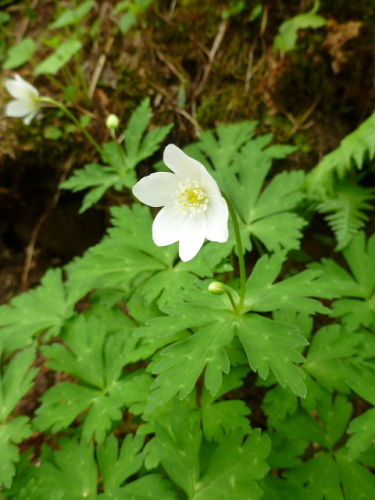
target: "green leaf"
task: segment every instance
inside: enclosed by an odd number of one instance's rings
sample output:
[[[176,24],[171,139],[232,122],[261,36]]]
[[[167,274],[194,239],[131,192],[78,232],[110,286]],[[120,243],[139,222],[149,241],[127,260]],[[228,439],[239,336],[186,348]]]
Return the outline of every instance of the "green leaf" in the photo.
[[[268,391],[263,400],[262,406],[266,413],[268,418],[268,425],[275,427],[279,427],[280,422],[284,421],[288,415],[293,415],[296,411],[298,407],[297,398],[295,394],[290,389],[281,387],[280,385],[277,385]]]
[[[127,165],[128,169],[134,169],[137,164],[144,159],[151,156],[158,148],[160,144],[168,134],[173,126],[172,124],[159,128],[157,128],[147,133],[143,140],[142,139],[149,125],[151,117],[151,111],[149,99],[145,98],[132,115],[125,131],[125,141],[127,161]]]
[[[316,1],[312,9],[308,13],[300,14],[284,22],[279,28],[279,34],[275,37],[273,45],[275,49],[286,52],[295,49],[297,40],[298,32],[301,29],[311,28],[315,29],[324,26],[327,22],[327,20],[321,16],[315,14],[319,7],[319,1]]]
[[[87,291],[100,287],[126,286],[141,272],[149,271],[164,270],[172,265],[177,252],[175,247],[157,247],[152,240],[151,232],[152,220],[148,207],[137,205],[130,207],[124,205],[120,207],[115,207],[111,209],[114,227],[109,229],[109,236],[105,237],[100,243],[87,251],[83,258],[77,259],[68,265],[69,283],[73,286],[85,283]]]
[[[258,483],[263,491],[264,497],[263,495],[262,500],[313,500],[311,496],[307,494],[306,490],[301,486],[290,481],[281,478],[275,477],[271,474],[268,474],[263,480]]]
[[[321,213],[329,213],[325,218],[335,235],[337,242],[336,250],[340,250],[346,247],[358,233],[359,229],[361,229],[369,218],[363,211],[371,209],[374,207],[367,202],[375,198],[374,189],[364,188],[355,184],[350,181],[345,180],[336,185],[334,194],[328,199],[318,204],[317,211]]]
[[[219,170],[215,176],[223,190],[232,201],[240,217],[240,227],[243,244],[247,250],[251,250],[252,244],[250,237],[256,237],[271,251],[277,251],[282,248],[299,249],[299,240],[302,236],[301,229],[307,224],[302,218],[291,212],[302,199],[304,195],[301,190],[304,179],[303,171],[284,172],[274,177],[261,193],[262,186],[271,167],[273,155],[281,156],[281,150],[271,148],[263,149],[272,137],[262,136],[246,143],[239,153],[234,156],[234,165],[238,170],[238,174],[234,168]]]
[[[349,448],[348,455],[348,460],[355,460],[362,452],[367,450],[374,441],[375,435],[375,408],[371,408],[361,415],[353,420],[351,422],[347,430],[348,434],[352,434],[347,443],[347,447]]]
[[[133,185],[135,181],[134,174],[125,176],[121,176],[110,166],[103,166],[95,163],[85,165],[84,168],[75,171],[71,177],[59,186],[63,189],[68,189],[74,192],[81,191],[90,187],[94,187],[84,198],[79,213],[83,213],[98,201],[109,188],[115,186],[119,191],[124,187],[129,187]]]
[[[218,137],[217,139],[212,131],[204,131],[200,136],[196,146],[201,152],[209,156],[216,170],[228,168],[232,164],[234,157],[238,150],[254,136],[254,130],[257,124],[256,120],[252,122],[244,121],[236,124],[220,125],[214,130]],[[194,149],[190,146],[183,150],[189,155]],[[198,162],[201,159],[197,158]]]
[[[56,74],[64,65],[68,63],[75,54],[82,48],[82,44],[79,40],[72,38],[62,43],[57,49],[54,53],[49,56],[36,66],[35,71],[35,75],[44,74]]]
[[[325,156],[321,162],[306,176],[306,184],[308,197],[313,200],[318,200],[325,201],[327,197],[332,198],[332,193],[335,193],[335,180],[337,176],[341,180],[343,180],[354,164],[360,170],[367,156],[371,160],[375,154],[375,111],[371,116],[364,121],[358,128],[344,138],[341,142],[339,147]]]
[[[29,369],[34,361],[36,352],[35,345],[18,353],[8,364],[2,374],[0,369],[0,423],[6,423],[8,417],[22,398],[31,388],[38,369],[35,368]]]
[[[331,392],[335,390],[341,393],[348,393],[348,387],[345,381],[346,375],[340,360],[352,358],[357,352],[357,347],[361,340],[359,335],[346,332],[340,325],[331,325],[318,330],[314,336],[308,351],[304,367],[319,383],[322,387]]]
[[[272,284],[280,272],[282,264],[286,256],[286,251],[281,251],[270,256],[264,255],[258,260],[246,284],[245,311],[251,311],[264,312],[271,311],[275,309],[288,309],[309,314],[317,312],[324,313],[330,311],[316,300],[308,297],[312,296],[324,298],[331,298],[339,296],[332,283],[331,277],[324,278],[320,278],[322,272],[318,270],[306,270],[280,282]]]
[[[343,254],[351,271],[352,275],[330,260],[325,260],[319,265],[315,264],[314,267],[323,270],[325,277],[336,279],[336,289],[340,294],[350,298],[343,298],[338,300],[333,303],[332,312],[332,316],[342,318],[342,321],[348,331],[352,332],[358,329],[362,325],[369,328],[375,321],[375,235],[372,235],[366,243],[365,232],[360,232],[344,250]]]
[[[85,16],[91,11],[95,4],[94,0],[87,0],[82,3],[76,8],[71,8],[64,10],[60,16],[53,22],[48,25],[48,29],[53,30],[80,23]]]
[[[36,45],[32,38],[23,38],[18,44],[11,47],[8,51],[6,60],[3,62],[2,67],[5,69],[13,69],[17,68],[22,65],[26,62],[30,60],[36,51]]]
[[[201,416],[205,438],[209,440],[221,441],[223,434],[242,426],[246,433],[250,431],[250,424],[249,419],[245,416],[250,414],[250,410],[244,401],[236,400],[218,400],[227,393],[243,385],[241,378],[245,376],[248,372],[248,368],[240,367],[242,368],[232,368],[230,372],[223,377],[223,382],[218,393],[213,397],[205,387],[203,387],[201,398]]]
[[[303,382],[304,373],[292,363],[300,363],[304,361],[303,356],[293,348],[302,345],[306,345],[307,342],[305,338],[295,333],[298,330],[294,326],[279,322],[254,314],[243,316],[237,325],[237,333],[243,345],[247,355],[251,369],[258,372],[261,378],[266,379],[269,374],[269,368],[274,373],[280,384],[283,387],[289,386],[294,393],[304,398],[306,394],[306,388]]]
[[[103,478],[104,488],[106,492],[111,489],[119,487],[131,476],[139,470],[143,463],[143,457],[140,451],[144,440],[144,436],[132,436],[132,434],[128,434],[122,443],[121,450],[119,450],[118,442],[115,436],[111,435],[107,438],[106,442],[99,446],[97,452],[98,461]]]
[[[130,362],[135,341],[123,332],[106,338],[104,327],[93,317],[87,323],[81,315],[65,338],[69,350],[59,343],[43,348],[44,354],[50,358],[49,365],[57,370],[67,371],[88,386],[63,382],[50,388],[41,398],[42,404],[37,411],[37,416],[34,420],[34,425],[40,430],[51,428],[54,433],[66,428],[84,411],[83,419],[82,437],[85,442],[89,441],[93,436],[99,442],[103,442],[107,432],[111,429],[113,422],[121,420],[122,414],[122,409],[143,401],[148,398],[148,389],[145,394],[144,383],[149,389],[151,382],[151,378],[141,372],[135,372],[123,377],[122,370],[125,365]]]
[[[42,496],[42,499],[55,498],[74,500],[85,498],[89,500],[95,500],[97,497],[97,490],[98,474],[94,456],[92,443],[87,444],[83,442],[79,443],[73,438],[62,438],[59,443],[60,450],[54,452],[51,457],[46,460],[42,459],[40,467],[36,468],[34,474],[36,478],[36,483],[42,492],[48,492],[51,496]],[[58,498],[57,493],[61,494]]]
[[[98,500],[151,500],[161,500],[176,499],[178,498],[177,493],[173,490],[170,481],[164,479],[158,474],[149,474],[133,481],[121,488],[117,489],[112,489],[104,494],[98,496]]]
[[[235,500],[259,500],[262,496],[262,491],[255,481],[263,478],[269,469],[265,462],[270,450],[270,441],[267,435],[260,436],[260,429],[256,429],[250,433],[245,442],[243,442],[244,434],[243,428],[228,432],[211,457],[204,474],[196,488],[193,500],[205,500],[209,498],[220,500],[230,499]]]
[[[1,451],[0,458],[0,487],[10,488],[13,478],[16,472],[14,463],[19,461],[19,448],[14,443],[18,444],[31,436],[32,432],[28,417],[24,416],[20,416],[7,423],[0,423],[0,447]]]
[[[224,316],[214,323],[203,328],[193,335],[164,349],[160,354],[166,358],[161,361],[154,367],[153,372],[159,375],[152,386],[156,391],[151,394],[146,411],[151,411],[158,406],[164,404],[177,393],[182,400],[193,390],[197,380],[205,367],[205,384],[207,388],[213,395],[217,393],[222,383],[222,372],[228,373],[230,366],[228,358],[223,348],[232,341],[234,330],[234,324],[232,318]]]
[[[7,351],[12,352],[30,343],[33,336],[43,331],[47,333],[45,337],[47,340],[53,336],[58,335],[62,326],[74,313],[74,304],[83,296],[82,285],[77,285],[75,289],[70,288],[63,283],[61,269],[50,269],[42,279],[39,287],[26,293],[19,295],[12,300],[11,305],[4,305],[0,307],[0,326],[4,327],[0,331],[0,339],[5,345]]]
[[[174,406],[174,410],[169,415],[171,432],[158,422],[155,422],[155,438],[154,445],[159,458],[170,478],[184,490],[190,499],[192,498],[198,482],[200,471],[198,456],[201,440],[201,433],[198,422],[191,424],[187,410],[185,405],[176,400]]]

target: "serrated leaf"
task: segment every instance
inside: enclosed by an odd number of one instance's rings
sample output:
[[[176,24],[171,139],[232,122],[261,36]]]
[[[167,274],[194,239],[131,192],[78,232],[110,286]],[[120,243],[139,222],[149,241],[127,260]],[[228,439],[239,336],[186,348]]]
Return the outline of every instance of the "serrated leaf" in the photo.
[[[223,377],[223,382],[217,394],[213,397],[205,386],[203,388],[201,398],[201,416],[205,438],[211,440],[221,441],[223,434],[242,426],[246,433],[250,431],[250,421],[246,416],[250,414],[250,410],[244,401],[236,400],[228,400],[218,401],[221,397],[234,389],[243,385],[242,378],[248,373],[249,369],[244,367],[238,368],[233,367],[229,373]]]
[[[82,213],[84,212],[93,205],[102,197],[106,190],[113,186],[115,186],[117,190],[121,190],[124,187],[131,187],[135,182],[135,177],[133,172],[128,172],[128,175],[124,175],[122,176],[110,166],[103,166],[95,163],[93,164],[88,164],[83,168],[75,171],[71,177],[59,186],[63,189],[68,189],[74,192],[77,192],[92,187],[94,188],[84,197],[83,203],[78,213]]]
[[[257,500],[261,498],[262,491],[255,481],[263,478],[269,469],[265,462],[270,450],[270,441],[267,435],[260,435],[260,429],[254,429],[243,443],[244,430],[240,428],[234,431],[227,433],[209,460],[206,471],[196,487],[196,491],[191,500],[205,500],[209,498],[220,500],[230,499],[235,500]]]
[[[82,286],[78,284],[75,290],[65,286],[62,280],[62,273],[61,269],[50,269],[42,279],[39,287],[17,296],[12,300],[11,305],[4,305],[0,307],[0,324],[3,328],[0,331],[0,338],[5,345],[7,351],[11,352],[17,349],[29,344],[33,336],[45,330],[47,334],[46,339],[58,334],[62,326],[66,320],[73,316],[74,312],[74,304],[85,294],[81,292]]]
[[[237,333],[242,344],[246,352],[250,366],[253,371],[258,371],[260,378],[267,379],[270,368],[282,387],[289,386],[294,393],[304,398],[306,394],[306,388],[303,382],[304,373],[292,363],[300,363],[304,361],[303,356],[293,348],[300,345],[306,345],[306,339],[296,333],[297,329],[291,325],[279,322],[254,314],[249,314],[242,318],[237,324]]]
[[[83,257],[74,261],[68,266],[69,282],[73,286],[84,283],[87,291],[100,287],[112,287],[122,285],[128,285],[133,278],[142,272],[149,271],[164,270],[172,265],[178,250],[174,247],[159,247],[154,244],[151,234],[152,219],[148,207],[135,205],[131,208],[125,205],[112,208],[111,213],[114,218],[112,221],[115,227],[109,229],[109,235],[102,240],[99,244],[91,248]]]
[[[5,369],[0,370],[0,423],[6,423],[8,417],[25,394],[29,391],[32,386],[33,380],[38,372],[37,368],[29,369],[34,361],[36,352],[35,345],[18,353],[9,363]]]
[[[161,355],[166,357],[155,366],[153,372],[159,375],[152,386],[156,391],[151,394],[146,411],[151,411],[158,406],[164,404],[176,394],[183,400],[193,389],[198,378],[206,367],[205,378],[205,385],[213,395],[220,389],[222,378],[222,372],[228,373],[230,367],[228,359],[223,348],[232,341],[234,330],[234,324],[231,318],[226,319],[218,317],[218,321],[203,328],[185,340],[173,344],[162,351]]]
[[[285,250],[271,255],[271,258],[264,254],[257,262],[246,284],[245,309],[247,311],[267,312],[276,309],[288,309],[309,314],[317,312],[325,313],[330,311],[321,305],[317,300],[308,298],[312,296],[324,298],[331,298],[340,296],[332,285],[330,279],[320,279],[321,271],[306,270],[299,273],[278,283],[272,284],[279,274],[286,255]]]
[[[159,458],[170,478],[184,490],[190,499],[192,497],[199,478],[200,470],[198,457],[201,440],[201,432],[197,421],[191,424],[187,410],[185,405],[177,400],[175,400],[174,409],[169,415],[171,432],[158,422],[155,422],[155,438],[154,447]]]
[[[277,385],[268,391],[263,400],[262,406],[265,411],[268,418],[268,423],[270,426],[279,427],[280,423],[289,415],[293,415],[296,411],[298,407],[297,396],[289,389]]]
[[[338,300],[333,303],[332,312],[332,316],[342,318],[342,321],[348,331],[352,332],[358,329],[362,325],[369,328],[375,321],[375,297],[374,293],[375,285],[375,235],[370,236],[366,244],[366,237],[364,232],[360,232],[344,250],[343,253],[351,271],[352,275],[330,260],[323,260],[322,264],[313,266],[323,270],[326,278],[334,278],[336,281],[336,290],[347,297]]]
[[[348,434],[352,434],[347,443],[349,460],[355,460],[362,452],[367,450],[374,441],[375,435],[375,408],[371,408],[361,415],[353,420],[351,422],[347,430]]]
[[[263,148],[273,137],[261,136],[258,138],[250,141],[245,144],[239,153],[234,156],[233,168],[217,171],[215,176],[223,190],[232,201],[240,216],[240,227],[243,244],[247,250],[251,250],[252,244],[250,236],[257,236],[269,250],[279,250],[283,248],[299,248],[299,240],[302,235],[300,230],[306,223],[302,218],[288,211],[296,206],[303,197],[301,189],[305,175],[301,171],[285,172],[274,177],[262,193],[262,186],[271,167],[273,153]],[[283,231],[280,231],[280,222],[281,218]],[[281,150],[276,150],[275,154],[281,154]]]
[[[133,481],[121,488],[116,489],[112,489],[104,494],[98,496],[98,500],[151,500],[164,500],[177,499],[178,497],[176,492],[172,488],[171,482],[162,478],[159,474],[149,474]]]
[[[308,351],[304,365],[304,369],[308,371],[319,383],[322,387],[331,392],[335,390],[342,393],[348,393],[348,387],[345,381],[346,375],[340,360],[345,358],[350,359],[357,353],[357,347],[361,340],[359,335],[346,332],[340,325],[330,325],[330,326],[322,328],[316,332]]]
[[[62,494],[60,499],[78,500],[84,498],[91,500],[97,499],[97,490],[98,474],[94,456],[93,447],[92,443],[87,444],[82,442],[78,443],[76,439],[72,438],[62,438],[59,443],[60,450],[54,452],[52,456],[46,461],[42,460],[40,467],[35,469],[36,484],[41,487],[42,491],[49,492],[52,498],[58,493]]]
[[[20,416],[7,423],[0,423],[0,447],[1,451],[0,456],[0,487],[10,488],[13,478],[16,472],[14,463],[19,461],[19,456],[20,450],[14,443],[18,444],[31,436],[32,432],[28,417],[24,416]]]
[[[36,66],[35,71],[35,75],[44,74],[56,74],[64,65],[68,63],[71,59],[82,47],[82,43],[77,39],[72,38],[66,41],[61,44],[54,53],[49,56]]]
[[[119,450],[119,444],[115,436],[111,435],[107,438],[106,442],[99,446],[97,452],[98,461],[103,478],[104,488],[105,491],[121,486],[127,479],[139,470],[143,463],[143,456],[140,452],[144,440],[143,436],[133,436],[129,433],[124,440]]]
[[[68,349],[60,344],[44,347],[44,353],[50,357],[49,365],[57,370],[66,370],[88,386],[64,382],[50,388],[42,397],[42,404],[38,409],[34,424],[40,431],[50,428],[55,432],[68,427],[82,412],[86,411],[83,417],[82,439],[87,443],[93,436],[99,443],[104,441],[107,431],[111,428],[113,421],[121,420],[123,408],[147,400],[148,392],[144,395],[144,387],[134,382],[137,377],[146,379],[147,390],[151,382],[149,376],[135,372],[122,378],[122,369],[131,359],[134,340],[130,337],[125,336],[123,332],[106,338],[104,329],[98,320],[91,318],[87,323],[82,315],[71,328],[66,337]]]

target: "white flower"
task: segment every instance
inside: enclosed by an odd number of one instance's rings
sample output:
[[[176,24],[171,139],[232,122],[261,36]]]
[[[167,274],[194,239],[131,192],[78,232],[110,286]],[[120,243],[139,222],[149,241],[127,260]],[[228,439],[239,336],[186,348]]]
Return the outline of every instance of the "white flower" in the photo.
[[[39,93],[36,88],[31,85],[18,75],[16,74],[13,81],[9,79],[5,81],[6,90],[16,99],[11,101],[6,105],[5,112],[9,117],[24,117],[23,122],[28,125],[29,125],[32,119],[36,116],[39,111]]]
[[[164,150],[164,162],[174,173],[164,172],[154,173],[140,180],[133,188],[134,195],[142,202],[153,207],[163,207],[155,218],[152,229],[153,239],[156,245],[163,246],[179,241],[179,253],[181,260],[188,261],[196,255],[204,243],[205,238],[211,241],[224,242],[228,241],[228,207],[220,192],[218,185],[202,164],[188,156],[175,145],[170,144]]]

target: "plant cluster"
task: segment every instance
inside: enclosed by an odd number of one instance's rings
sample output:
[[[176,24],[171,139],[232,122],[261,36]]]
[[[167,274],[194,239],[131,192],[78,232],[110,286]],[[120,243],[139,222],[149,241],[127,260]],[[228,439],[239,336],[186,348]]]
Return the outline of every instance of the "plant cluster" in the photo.
[[[256,135],[257,121],[223,124],[201,133],[198,139],[181,150],[171,143],[164,149],[164,161],[154,164],[155,173],[138,181],[137,168],[143,160],[159,154],[173,126],[151,127],[152,114],[149,99],[142,100],[121,133],[119,119],[111,114],[106,121],[112,140],[98,145],[80,119],[63,102],[44,96],[18,75],[4,83],[13,100],[4,108],[7,116],[22,117],[27,125],[46,104],[66,114],[100,156],[100,161],[75,170],[60,188],[85,192],[80,213],[92,207],[110,189],[132,193],[132,204],[111,207],[112,224],[102,241],[63,268],[50,268],[38,286],[0,307],[0,498],[6,500],[165,500],[169,499],[192,500],[370,500],[375,494],[375,409],[375,237],[366,226],[375,190],[363,186],[363,179],[371,178],[371,160],[375,153],[374,113],[308,174],[301,170],[284,170],[275,174],[272,165],[294,153],[295,146],[274,144],[272,134]],[[327,258],[315,263],[300,249],[317,213],[323,213],[336,239],[337,259]],[[285,25],[275,43],[293,45],[299,27],[320,27],[324,21],[314,10]],[[94,3],[86,0],[73,10],[62,11],[52,28],[73,26],[76,31]],[[136,19],[136,7],[143,10],[149,2],[118,3],[124,33]],[[46,386],[37,408],[27,412],[21,408],[42,378]],[[261,400],[257,416],[250,401],[255,392]],[[244,3],[233,2],[227,16],[240,12]],[[18,53],[15,48],[4,64],[10,69]]]

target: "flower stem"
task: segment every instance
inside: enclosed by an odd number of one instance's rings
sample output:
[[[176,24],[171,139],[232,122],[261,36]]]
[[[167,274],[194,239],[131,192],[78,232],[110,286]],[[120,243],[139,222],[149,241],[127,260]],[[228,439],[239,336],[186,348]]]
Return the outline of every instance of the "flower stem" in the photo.
[[[47,103],[57,107],[63,111],[82,132],[86,138],[94,147],[98,151],[100,155],[103,155],[103,151],[99,144],[95,140],[87,130],[79,121],[69,109],[63,104],[51,98],[47,97],[39,97],[39,102]]]
[[[227,203],[230,215],[232,219],[236,241],[238,257],[240,276],[240,298],[239,303],[237,306],[237,310],[240,312],[244,304],[245,297],[246,279],[246,271],[245,264],[244,255],[238,220],[235,210],[231,202],[227,196],[223,192],[222,194]]]

